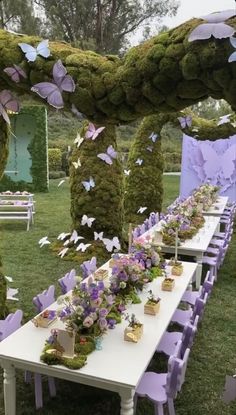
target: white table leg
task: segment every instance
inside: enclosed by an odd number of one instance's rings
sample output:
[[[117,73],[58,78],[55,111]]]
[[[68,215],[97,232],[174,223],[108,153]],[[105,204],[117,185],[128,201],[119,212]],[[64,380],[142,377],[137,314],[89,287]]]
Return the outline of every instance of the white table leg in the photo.
[[[127,389],[119,392],[121,400],[121,408],[120,415],[134,415],[134,402],[133,398],[134,392],[133,390],[127,390]]]
[[[196,258],[197,260],[197,262],[198,266],[197,264],[196,277],[196,289],[200,289],[199,288],[201,284],[202,268],[202,256]]]
[[[16,385],[15,372],[15,368],[11,364],[7,364],[3,363],[2,365],[4,370],[4,375],[3,373],[4,381],[4,399],[5,411],[5,415],[16,415]]]

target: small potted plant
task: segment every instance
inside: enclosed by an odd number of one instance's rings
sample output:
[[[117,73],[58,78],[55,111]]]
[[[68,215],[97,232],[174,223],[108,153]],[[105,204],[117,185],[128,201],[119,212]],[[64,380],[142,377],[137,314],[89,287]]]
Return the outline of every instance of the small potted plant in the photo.
[[[144,313],[146,314],[155,315],[159,312],[160,306],[160,300],[162,300],[158,297],[155,297],[152,291],[150,289],[148,299],[145,305],[144,306]]]
[[[174,279],[173,279],[169,277],[165,277],[163,281],[162,280],[162,285],[161,287],[163,291],[172,291],[174,287],[175,283]]]
[[[129,322],[128,327],[125,328],[124,335],[124,340],[127,341],[137,343],[139,339],[140,339],[143,333],[143,324],[138,321],[134,314],[132,314],[131,317],[128,315],[127,314],[126,319]]]
[[[94,276],[95,280],[100,281],[104,280],[108,278],[108,270],[102,269],[98,269],[100,270],[96,270],[94,274]]]
[[[178,276],[182,275],[183,271],[183,266],[181,261],[178,261],[178,259],[172,258],[171,259],[169,262],[169,264],[172,268],[171,269],[171,274],[175,276]]]
[[[41,314],[37,316],[32,320],[35,326],[38,327],[46,328],[54,322],[57,318],[56,311],[54,310],[46,310],[41,313]]]

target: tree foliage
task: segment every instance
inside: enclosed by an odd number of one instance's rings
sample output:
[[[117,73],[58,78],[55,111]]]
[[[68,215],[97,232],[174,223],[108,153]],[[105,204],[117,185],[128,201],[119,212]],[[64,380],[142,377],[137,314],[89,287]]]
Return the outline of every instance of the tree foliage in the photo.
[[[82,49],[92,48],[101,53],[117,53],[124,47],[127,40],[127,35],[133,32],[142,24],[147,24],[151,20],[156,22],[162,17],[167,15],[171,16],[176,13],[178,6],[178,0],[145,0],[147,1],[138,0],[38,0],[34,2],[42,7],[48,20],[50,29],[49,30],[50,34],[53,38],[62,39],[75,45],[79,45]]]
[[[39,18],[35,17],[33,6],[33,0],[0,0],[0,28],[5,29],[9,29],[14,30],[28,34],[40,34],[39,26],[40,28],[40,22]]]

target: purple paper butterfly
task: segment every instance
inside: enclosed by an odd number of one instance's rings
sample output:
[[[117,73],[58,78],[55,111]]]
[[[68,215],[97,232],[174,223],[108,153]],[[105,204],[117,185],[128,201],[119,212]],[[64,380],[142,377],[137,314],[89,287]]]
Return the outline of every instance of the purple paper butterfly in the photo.
[[[191,127],[192,123],[192,117],[190,116],[186,116],[182,117],[178,117],[178,119],[180,123],[182,129],[189,127]]]
[[[7,75],[11,77],[12,81],[19,83],[20,82],[20,78],[21,76],[26,79],[27,77],[27,76],[24,70],[19,66],[14,64],[13,67],[8,67],[3,70]]]
[[[19,104],[15,98],[13,96],[10,91],[6,90],[4,90],[0,92],[0,114],[8,124],[10,124],[10,120],[7,113],[7,110],[14,112],[18,112],[19,110]]]
[[[219,117],[220,119],[217,124],[218,126],[226,123],[230,123],[231,122],[229,117],[230,117],[231,114],[229,114]]]
[[[62,91],[70,92],[74,92],[75,88],[74,82],[71,76],[67,74],[67,70],[59,59],[53,66],[53,82],[42,82],[35,85],[30,89],[36,93],[43,98],[46,98],[48,103],[54,107],[58,109],[63,108],[64,104],[62,96]]]
[[[87,131],[85,135],[86,138],[89,139],[95,140],[98,136],[105,128],[106,127],[101,127],[96,129],[95,125],[93,123],[89,123],[89,125]]]
[[[219,39],[225,38],[229,37],[233,35],[235,31],[232,27],[224,23],[228,18],[235,16],[235,10],[226,10],[226,11],[214,13],[201,17],[209,23],[204,23],[197,26],[191,33],[188,39],[191,43],[191,41],[208,39],[212,36]]]
[[[107,148],[107,152],[105,153],[101,153],[96,156],[107,163],[107,164],[111,165],[113,162],[113,158],[114,160],[117,156],[117,152],[114,149],[112,145],[111,145]]]
[[[229,57],[228,62],[231,62],[229,63],[236,61],[236,52],[233,52]],[[231,45],[235,48],[236,48],[236,39],[235,37],[231,37],[230,40]]]
[[[21,49],[25,54],[26,60],[27,58],[29,62],[34,62],[39,54],[41,56],[45,58],[46,58],[50,56],[50,51],[48,47],[48,40],[44,40],[40,42],[36,48],[28,44],[24,43],[18,43],[18,44]]]
[[[200,146],[200,150],[201,150],[204,163],[202,168],[205,174],[206,180],[220,177],[226,179],[231,179],[235,171],[236,151],[236,144],[229,147],[224,153],[220,155],[207,143],[202,142]]]

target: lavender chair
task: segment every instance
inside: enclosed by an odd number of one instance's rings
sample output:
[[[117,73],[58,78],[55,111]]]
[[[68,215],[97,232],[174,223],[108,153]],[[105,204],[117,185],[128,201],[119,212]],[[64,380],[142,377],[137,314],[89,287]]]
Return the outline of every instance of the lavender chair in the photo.
[[[172,317],[171,321],[177,323],[183,327],[184,327],[186,323],[190,321],[193,324],[197,315],[199,316],[199,321],[201,321],[203,316],[205,306],[208,298],[208,294],[206,293],[205,292],[204,298],[197,298],[193,309],[184,310],[178,309],[175,312]]]
[[[181,300],[182,302],[186,302],[191,305],[194,306],[197,298],[204,298],[205,293],[208,293],[208,296],[210,296],[212,291],[215,279],[215,277],[208,271],[205,278],[203,285],[202,287],[201,285],[198,291],[193,291],[187,290],[183,295]]]
[[[61,288],[62,294],[65,294],[69,291],[73,290],[73,289],[76,285],[76,281],[75,277],[76,275],[76,271],[77,270],[73,269],[71,271],[66,274],[65,275],[65,276],[59,279],[58,280],[59,284]]]
[[[11,334],[20,328],[23,315],[23,312],[20,310],[18,310],[14,313],[12,313],[7,316],[4,320],[0,320],[0,341],[4,340],[6,338]]]
[[[48,289],[39,294],[33,298],[33,303],[36,307],[38,313],[42,312],[43,310],[52,304],[55,300],[55,289],[54,285],[51,285]],[[37,373],[34,373],[35,396],[35,401],[36,409],[42,408],[43,406],[42,382],[41,374]],[[50,377],[48,377],[49,390],[51,398],[56,396],[56,390],[54,378]],[[25,374],[25,381],[28,383],[31,379],[30,372],[27,371]]]
[[[197,327],[199,319],[198,314],[195,318],[194,323],[188,322],[185,324],[183,332],[170,332],[166,331],[162,337],[160,342],[156,351],[158,352],[162,352],[169,356],[176,354],[176,346],[180,341],[180,346],[178,350],[178,357],[182,359],[184,355],[187,348],[191,349],[195,335],[197,331]]]
[[[173,356],[170,357],[168,363],[168,370],[167,374],[158,374],[154,372],[145,372],[135,392],[134,401],[135,410],[136,412],[137,398],[140,397],[146,397],[150,399],[154,404],[155,411],[155,415],[164,415],[164,405],[167,404],[168,408],[169,415],[175,415],[174,401],[184,382],[188,359],[189,357],[190,349],[186,349],[186,351],[182,360],[177,357]]]

